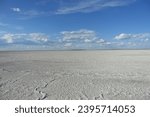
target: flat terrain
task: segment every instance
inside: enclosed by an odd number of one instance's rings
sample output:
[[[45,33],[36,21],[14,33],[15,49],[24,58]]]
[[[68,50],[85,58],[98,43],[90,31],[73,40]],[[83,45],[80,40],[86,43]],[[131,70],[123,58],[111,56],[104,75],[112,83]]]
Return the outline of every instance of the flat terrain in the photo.
[[[150,50],[108,50],[104,51],[47,51],[13,52],[0,52],[0,100],[7,100],[11,99],[16,100],[27,100],[31,99],[36,100],[36,99],[43,100],[47,100],[54,99],[59,100],[63,99],[67,100],[74,99],[85,100],[93,99],[91,100],[114,99],[150,99]]]

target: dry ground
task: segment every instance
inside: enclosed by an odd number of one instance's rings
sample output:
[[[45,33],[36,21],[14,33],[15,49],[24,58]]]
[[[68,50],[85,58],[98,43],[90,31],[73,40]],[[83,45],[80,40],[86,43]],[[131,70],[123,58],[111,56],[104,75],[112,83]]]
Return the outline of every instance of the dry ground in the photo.
[[[37,99],[41,100],[48,99],[64,99],[68,100],[73,99],[81,99],[79,100],[88,99],[92,99],[96,100],[107,99],[150,99],[150,50],[108,50],[106,51],[41,51],[19,52],[0,52],[0,99],[6,100],[13,99],[22,100]]]

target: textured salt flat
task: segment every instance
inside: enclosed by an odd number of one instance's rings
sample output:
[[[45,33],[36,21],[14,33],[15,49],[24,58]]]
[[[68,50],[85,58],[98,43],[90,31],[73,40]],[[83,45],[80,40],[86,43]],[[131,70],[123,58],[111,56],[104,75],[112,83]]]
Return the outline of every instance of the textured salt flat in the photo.
[[[110,51],[41,51],[19,52],[0,52],[0,100],[17,99],[21,100],[24,99],[37,99],[41,100],[58,99],[92,99],[96,100],[107,99],[150,99],[150,50],[114,50]]]

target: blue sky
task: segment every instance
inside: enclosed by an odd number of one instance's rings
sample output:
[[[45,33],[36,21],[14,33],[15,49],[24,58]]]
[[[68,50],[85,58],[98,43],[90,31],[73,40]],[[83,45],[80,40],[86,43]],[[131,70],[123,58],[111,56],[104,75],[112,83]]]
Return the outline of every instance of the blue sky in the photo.
[[[133,49],[150,48],[150,1],[148,0],[1,0],[0,3],[0,50],[17,50],[24,49],[22,50],[43,49],[129,49],[129,48]]]

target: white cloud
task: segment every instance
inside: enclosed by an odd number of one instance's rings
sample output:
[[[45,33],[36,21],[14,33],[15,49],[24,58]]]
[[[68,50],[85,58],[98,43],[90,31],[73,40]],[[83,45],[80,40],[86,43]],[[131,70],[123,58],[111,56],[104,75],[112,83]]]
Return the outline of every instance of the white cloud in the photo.
[[[119,42],[115,44],[119,46],[124,46],[126,44],[123,42]]]
[[[17,19],[24,20],[25,20],[37,17],[45,16],[49,16],[50,14],[51,13],[47,11],[43,11],[32,9],[26,10],[22,9],[22,10],[19,8],[11,8],[12,11],[17,12],[18,12],[19,16],[18,15]]]
[[[52,12],[48,11],[42,11],[33,9],[31,10],[22,10],[22,12],[20,12],[20,15],[22,16],[18,17],[18,19],[23,20],[31,19],[34,18],[44,16],[48,16],[52,15]]]
[[[97,11],[102,9],[103,8],[111,7],[115,7],[127,5],[130,3],[134,2],[136,0],[81,0],[79,1],[73,2],[74,4],[69,5],[65,5],[61,8],[58,9],[56,13],[57,14],[66,14],[80,12],[85,13]],[[64,0],[62,0],[64,4],[65,4]]]
[[[44,15],[48,14],[48,12],[39,11],[35,10],[27,10],[29,11],[24,11],[23,10],[22,15],[31,16],[29,17],[33,16],[32,17]]]
[[[132,35],[130,34],[121,33],[121,34],[115,36],[115,39],[120,40],[124,39],[128,39],[131,38]]]
[[[113,44],[111,43],[113,42],[107,42],[104,44],[109,45]]]
[[[104,43],[106,41],[104,39],[100,39],[95,42],[97,43]]]
[[[146,42],[150,40],[149,38],[146,38],[144,41]]]
[[[13,36],[15,35],[11,34],[5,34],[0,38],[6,41],[6,43],[13,43]]]
[[[38,41],[43,42],[47,42],[48,40],[48,36],[42,33],[31,33],[27,36],[29,36],[29,39],[30,37],[32,41],[33,41],[40,42]]]
[[[111,42],[109,42],[103,39],[98,36],[97,36],[96,32],[92,30],[82,29],[81,30],[73,31],[64,31],[60,33],[61,35],[61,40],[58,41],[61,43],[65,43],[65,46],[69,46],[73,44],[75,46],[81,45],[88,48],[90,45],[90,47],[94,47],[95,45],[98,46],[108,46],[114,44]]]
[[[22,10],[19,8],[10,8],[15,12],[20,12]]]
[[[25,43],[23,42],[30,41],[36,43],[43,43],[48,41],[48,36],[46,34],[40,33],[28,33],[30,34],[23,33],[15,34],[11,33],[7,33],[2,35],[1,34],[0,39],[6,42],[7,43],[13,43],[20,42]]]
[[[82,42],[91,42],[96,39],[99,37],[97,37],[95,32],[91,30],[81,29],[82,30],[74,31],[65,31],[61,32],[62,40],[62,41],[69,42],[81,41]]]
[[[112,7],[116,7],[123,6],[127,5],[137,0],[67,0],[69,1],[63,0],[47,0],[39,1],[41,0],[37,1],[36,5],[42,5],[42,8],[44,5],[55,4],[56,6],[56,7],[51,9],[51,7],[47,10],[38,10],[31,8],[27,10],[25,10],[15,7],[17,8],[10,8],[15,12],[19,12],[20,16],[17,18],[23,20],[34,18],[37,17],[45,16],[48,16],[56,14],[65,14],[78,13],[76,12],[82,13],[86,13],[98,11],[104,8]]]
[[[72,43],[66,43],[65,42],[64,47],[71,47],[72,45]]]
[[[85,39],[84,42],[87,43],[89,43],[93,41],[89,39]]]
[[[120,34],[115,36],[114,38],[118,40],[131,39],[142,39],[146,40],[150,39],[150,33],[146,33],[134,34],[130,34],[122,33]]]
[[[110,42],[103,39],[98,39],[100,40],[96,40],[96,44],[99,44],[104,46],[105,45],[111,45],[115,43],[111,42]]]
[[[82,29],[79,30],[71,31],[63,31],[56,35],[54,40],[50,40],[48,35],[43,33],[9,33],[2,31],[0,33],[0,44],[16,45],[33,45],[38,46],[44,48],[57,48],[61,49],[66,48],[64,49],[75,48],[79,49],[82,48],[89,48],[87,49],[94,48],[137,48],[135,47],[141,48],[146,46],[149,47],[150,33],[129,34],[123,33],[115,36],[116,41],[115,39],[114,41],[112,40],[110,41],[100,37],[101,36],[98,36],[96,32],[92,30]],[[123,41],[124,38],[127,41]]]
[[[83,29],[79,29],[81,30],[71,31],[63,31],[60,33],[61,35],[59,42],[65,44],[64,47],[70,47],[85,48],[103,47],[107,46],[106,47],[113,45],[112,44],[114,43],[104,40],[104,39],[99,37],[96,33],[95,31],[91,30]]]
[[[136,43],[132,42],[131,42],[126,43],[130,46],[133,46],[131,47],[138,45]]]

